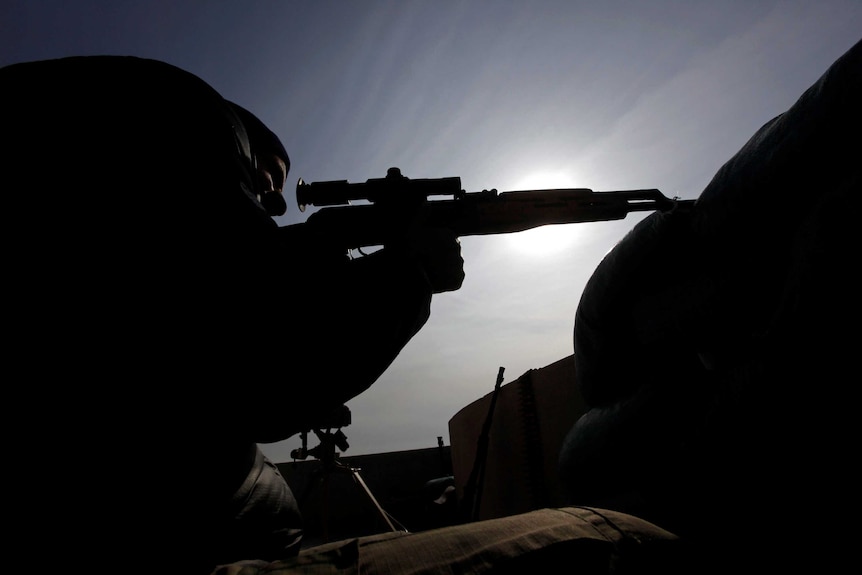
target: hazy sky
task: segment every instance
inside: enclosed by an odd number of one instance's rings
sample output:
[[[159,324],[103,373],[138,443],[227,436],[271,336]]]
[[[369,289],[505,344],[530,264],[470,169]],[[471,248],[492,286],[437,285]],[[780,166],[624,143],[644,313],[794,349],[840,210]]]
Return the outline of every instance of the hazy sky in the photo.
[[[30,60],[88,54],[118,54],[160,59],[197,74],[227,97],[255,112],[281,137],[293,160],[289,181],[348,180],[358,182],[385,176],[388,167],[397,166],[410,178],[460,177],[465,191],[584,186],[598,191],[656,187],[669,196],[696,198],[720,166],[764,123],[790,106],[862,33],[861,0],[712,1],[688,0],[618,1],[538,0],[262,1],[3,0],[0,4],[0,65]],[[467,277],[460,291],[434,296],[431,320],[372,389],[350,403],[354,423],[344,430],[351,446],[346,455],[434,447],[440,435],[448,445],[448,420],[463,407],[493,390],[498,368],[505,367],[505,383],[571,354],[573,318],[583,286],[600,260],[644,214],[634,214],[621,221],[549,227],[550,232],[462,239]],[[300,442],[298,437],[263,448],[275,461],[285,461]],[[295,207],[291,186],[288,215],[278,220],[281,225],[305,220]],[[289,327],[292,305],[273,321]],[[363,305],[348,295],[336,305]],[[290,384],[291,365],[284,365],[286,386]]]

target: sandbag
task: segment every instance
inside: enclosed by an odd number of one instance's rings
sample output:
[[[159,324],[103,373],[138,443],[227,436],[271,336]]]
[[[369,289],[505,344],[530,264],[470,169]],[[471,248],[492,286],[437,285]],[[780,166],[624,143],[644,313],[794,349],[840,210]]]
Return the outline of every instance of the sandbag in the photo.
[[[560,470],[572,504],[599,505],[638,514],[676,533],[710,544],[740,529],[740,517],[756,506],[767,519],[770,529],[743,532],[733,548],[763,548],[765,541],[785,546],[796,539],[785,527],[801,497],[815,502],[812,520],[827,525],[838,521],[838,509],[847,510],[858,474],[848,463],[847,454],[856,451],[857,419],[848,375],[854,371],[855,318],[859,317],[858,236],[853,220],[862,188],[859,136],[862,125],[862,43],[857,43],[787,110],[768,122],[720,169],[689,210],[653,214],[636,225],[602,261],[585,287],[575,318],[574,343],[577,383],[589,408],[569,432],[560,453]]]

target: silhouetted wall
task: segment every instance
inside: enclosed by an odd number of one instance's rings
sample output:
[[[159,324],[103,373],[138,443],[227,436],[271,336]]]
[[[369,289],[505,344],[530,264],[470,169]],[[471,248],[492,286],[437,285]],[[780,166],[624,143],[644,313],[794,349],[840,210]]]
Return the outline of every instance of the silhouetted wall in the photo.
[[[517,379],[501,386],[492,412],[478,516],[474,519],[488,519],[516,514],[546,507],[557,507],[565,504],[559,476],[558,463],[561,446],[566,434],[586,409],[575,381],[574,356],[568,356],[542,368],[529,370]],[[465,500],[465,490],[476,463],[480,437],[488,417],[494,396],[492,392],[463,408],[450,419],[449,426],[453,465],[458,497]]]
[[[442,445],[432,448],[356,456],[339,456],[336,461],[344,466],[357,469],[359,476],[383,509],[391,515],[395,528],[414,532],[454,523],[457,503],[453,496],[444,502],[434,502],[451,481],[451,447]],[[296,496],[305,520],[305,546],[350,537],[391,531],[390,527],[375,507],[365,490],[348,470],[331,468],[325,473],[323,460],[309,458],[305,460],[277,464],[280,470]]]
[[[395,528],[414,532],[462,522],[470,518],[459,507],[464,497],[464,488],[475,465],[478,441],[489,410],[492,394],[487,394],[461,409],[449,422],[451,446],[440,445],[431,448],[357,456],[341,456],[336,459],[342,466],[324,471],[324,461],[314,458],[277,464],[295,494],[305,519],[305,546],[392,530],[349,469],[354,468],[382,509],[389,513]],[[574,365],[572,355],[542,368],[530,370],[508,384],[501,386],[491,425],[479,519],[498,517],[563,504],[557,469],[559,450],[565,435],[583,411],[583,403],[574,381]],[[314,447],[313,435],[309,440],[309,447]]]

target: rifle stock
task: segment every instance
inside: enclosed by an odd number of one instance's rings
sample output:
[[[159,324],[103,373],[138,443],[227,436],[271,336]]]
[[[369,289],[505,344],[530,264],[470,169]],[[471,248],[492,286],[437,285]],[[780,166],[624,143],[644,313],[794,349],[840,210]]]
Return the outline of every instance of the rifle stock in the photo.
[[[460,178],[411,180],[401,175],[397,168],[391,168],[386,178],[370,179],[363,183],[349,183],[345,181],[305,183],[301,178],[297,185],[297,201],[302,212],[309,205],[325,207],[310,215],[305,223],[285,227],[306,226],[315,238],[326,243],[329,247],[345,250],[384,245],[396,240],[406,225],[417,220],[426,225],[452,229],[459,237],[518,232],[545,225],[616,220],[625,218],[628,213],[638,211],[669,210],[679,201],[667,198],[658,189],[646,189],[600,192],[582,188],[526,190],[499,193],[496,189],[468,193],[461,189]],[[433,196],[448,196],[448,199],[429,199]],[[361,204],[349,204],[353,201],[365,201]]]

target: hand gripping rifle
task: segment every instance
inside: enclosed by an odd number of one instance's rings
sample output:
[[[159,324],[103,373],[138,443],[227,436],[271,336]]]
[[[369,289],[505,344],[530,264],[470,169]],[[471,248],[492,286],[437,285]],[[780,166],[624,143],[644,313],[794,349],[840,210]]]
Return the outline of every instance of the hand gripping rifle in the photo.
[[[668,210],[681,202],[666,197],[657,189],[598,192],[583,188],[518,191],[498,193],[496,189],[468,193],[461,189],[460,178],[410,179],[402,175],[398,168],[390,168],[385,178],[370,179],[363,183],[350,183],[345,180],[307,183],[300,179],[296,188],[296,199],[301,212],[309,206],[324,207],[308,217],[307,222],[281,228],[287,233],[296,231],[297,226],[305,226],[315,240],[326,244],[328,248],[346,251],[374,246],[384,246],[396,241],[412,222],[420,221],[423,225],[452,229],[459,237],[517,232],[545,225],[624,219],[629,212],[641,211]],[[444,195],[450,199],[430,199]],[[355,201],[365,202],[360,204],[350,204]]]

